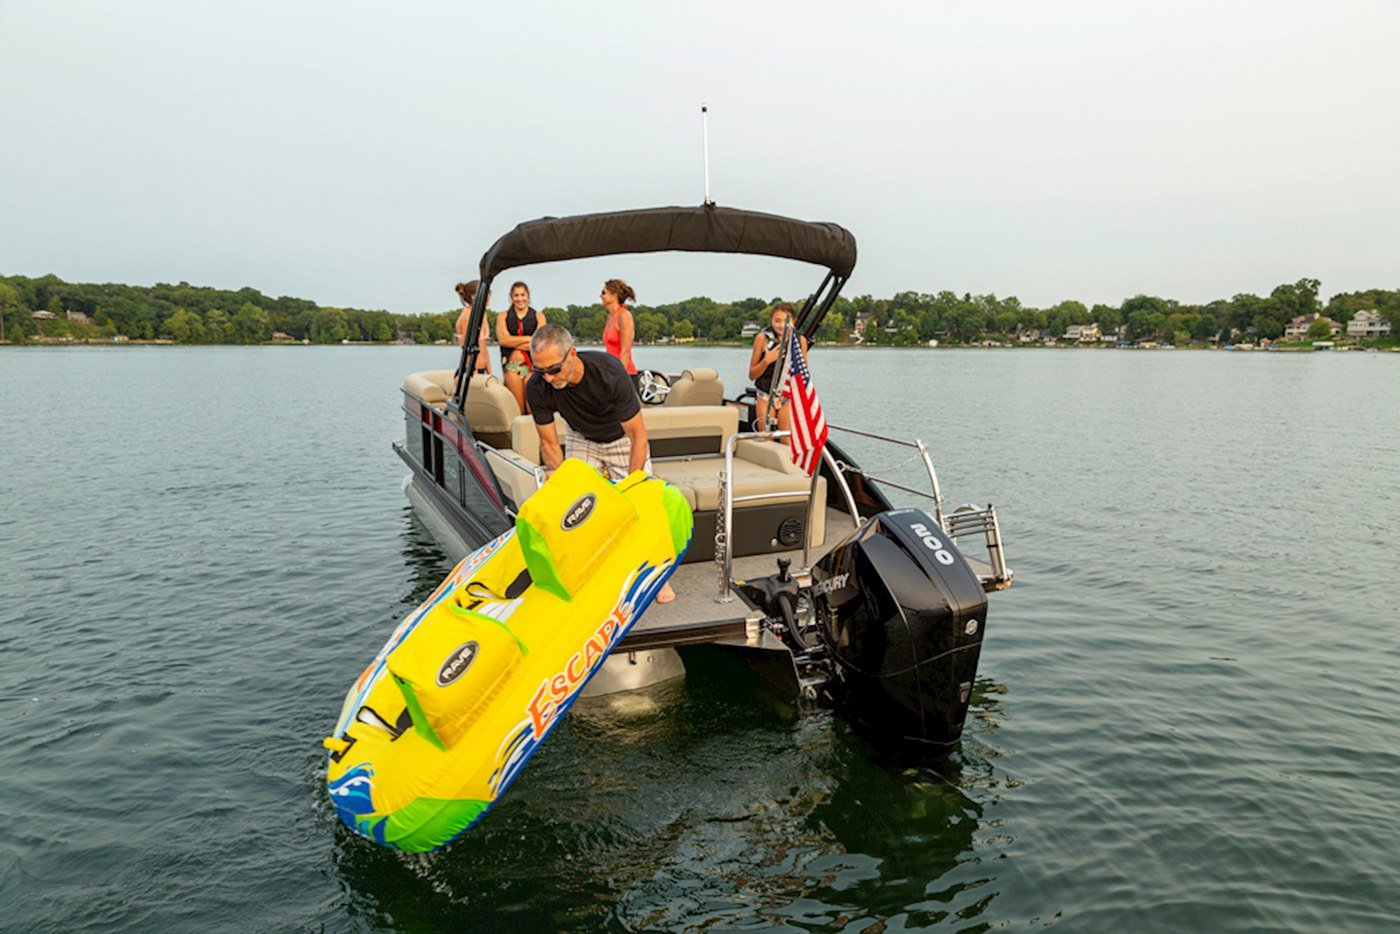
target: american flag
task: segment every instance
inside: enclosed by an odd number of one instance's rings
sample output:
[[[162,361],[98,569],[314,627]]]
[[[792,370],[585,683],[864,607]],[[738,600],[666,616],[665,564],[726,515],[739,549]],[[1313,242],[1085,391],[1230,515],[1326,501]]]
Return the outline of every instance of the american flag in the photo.
[[[828,429],[821,405],[811,381],[811,373],[795,327],[788,326],[788,345],[781,393],[792,405],[792,419],[790,445],[792,460],[809,476],[813,475],[819,465],[823,448],[828,438]]]

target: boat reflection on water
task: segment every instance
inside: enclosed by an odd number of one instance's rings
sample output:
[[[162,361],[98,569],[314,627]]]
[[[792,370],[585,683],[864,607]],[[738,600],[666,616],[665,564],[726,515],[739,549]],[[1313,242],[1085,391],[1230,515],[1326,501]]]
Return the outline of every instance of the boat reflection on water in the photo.
[[[469,838],[433,855],[411,856],[367,846],[337,826],[335,861],[350,907],[372,926],[537,929],[583,926],[662,928],[751,925],[844,926],[902,915],[908,925],[937,923],[943,917],[974,919],[996,895],[994,874],[973,852],[979,833],[1005,839],[1006,827],[990,827],[1000,785],[991,738],[1001,717],[1000,686],[979,679],[961,745],[946,759],[918,767],[886,759],[832,712],[804,709],[771,689],[760,676],[714,649],[702,647],[686,652],[687,677],[623,695],[583,698],[511,791]],[[404,602],[411,604],[435,587],[449,564],[426,530],[409,519],[402,549],[414,583]]]

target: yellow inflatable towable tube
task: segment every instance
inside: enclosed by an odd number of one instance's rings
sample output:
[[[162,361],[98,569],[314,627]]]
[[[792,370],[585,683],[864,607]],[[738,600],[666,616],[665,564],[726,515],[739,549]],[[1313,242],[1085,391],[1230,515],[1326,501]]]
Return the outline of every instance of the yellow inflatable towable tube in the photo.
[[[511,783],[615,645],[635,623],[680,562],[691,537],[693,515],[680,491],[639,471],[615,485],[585,463],[570,459],[522,506],[514,528],[463,559],[424,604],[407,616],[348,692],[334,734],[323,743],[330,750],[327,779],[330,797],[341,820],[358,833],[389,848],[422,853],[445,845],[474,824]]]

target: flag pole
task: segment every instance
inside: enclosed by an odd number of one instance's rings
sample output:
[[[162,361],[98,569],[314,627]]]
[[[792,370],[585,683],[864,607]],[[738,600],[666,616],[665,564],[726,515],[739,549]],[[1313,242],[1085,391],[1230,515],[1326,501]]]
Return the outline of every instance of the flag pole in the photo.
[[[765,412],[764,430],[774,430],[777,425],[777,408],[788,379],[789,350],[793,324],[788,314],[788,323],[778,347],[779,354],[775,364],[775,378],[770,386],[770,403]]]
[[[715,201],[711,198],[710,187],[708,147],[708,105],[702,102],[701,108],[702,124],[702,138],[704,185],[704,206],[713,206]]]

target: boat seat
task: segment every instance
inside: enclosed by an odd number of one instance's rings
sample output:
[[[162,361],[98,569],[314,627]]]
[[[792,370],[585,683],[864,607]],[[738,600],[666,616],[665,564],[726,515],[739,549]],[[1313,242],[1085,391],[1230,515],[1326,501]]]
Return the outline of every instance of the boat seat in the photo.
[[[505,494],[509,497],[517,511],[519,507],[538,487],[534,474],[536,466],[512,449],[492,446],[492,453],[485,455],[484,459],[496,476]]]
[[[512,424],[520,415],[519,407],[512,393],[494,375],[478,374],[471,378],[465,402],[465,415],[475,438],[498,448],[510,447],[512,443]]]
[[[718,406],[723,404],[724,385],[715,368],[691,368],[683,371],[679,379],[672,385],[662,407],[705,406]]]
[[[787,504],[805,503],[812,490],[812,480],[791,462],[788,448],[773,441],[742,440],[736,446],[731,482],[734,498],[762,495],[764,500],[735,503],[736,525],[741,521],[740,514],[744,509]],[[655,462],[655,474],[693,497],[692,507],[698,511],[719,511],[723,508],[718,477],[725,464],[720,455]],[[818,477],[815,492],[818,507],[813,512],[809,534],[814,545],[824,542],[825,523],[826,479]]]
[[[528,463],[532,465],[542,464],[537,430],[532,415],[526,414],[517,416],[511,423],[511,438],[510,447]],[[556,413],[555,420],[555,429],[561,441],[568,426],[562,416]]]
[[[438,370],[436,371],[424,371],[410,374],[404,379],[403,390],[419,398],[424,402],[441,410],[444,406],[453,389],[455,370]]]
[[[710,405],[642,407],[652,458],[656,459],[686,455],[721,454],[728,439],[739,430],[739,410],[733,407],[717,404]]]
[[[738,430],[739,410],[728,406],[687,406],[683,407],[643,407],[642,412],[653,459],[682,454],[709,454],[722,453],[725,443]],[[510,446],[531,464],[541,464],[537,430],[531,415],[520,415],[512,421]],[[562,441],[568,423],[556,414],[556,428]]]
[[[679,489],[694,512],[714,512],[721,508],[718,474],[723,468],[722,449],[738,428],[739,410],[729,406],[643,407],[643,416],[652,448],[654,473]],[[752,507],[805,503],[811,489],[811,480],[791,462],[788,448],[773,441],[742,440],[736,443],[733,480],[735,496],[766,495],[764,500],[736,504],[736,512]],[[518,504],[534,490],[534,480],[526,471],[541,463],[537,432],[531,415],[521,415],[511,423],[512,450],[487,457],[508,493]],[[811,533],[814,544],[824,540],[826,480],[818,479],[816,500],[823,506],[814,511]],[[659,460],[656,447],[676,441],[696,450],[694,454]],[[562,436],[567,424],[556,415],[556,429]],[[501,462],[507,457],[518,467]]]

